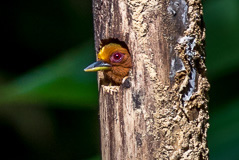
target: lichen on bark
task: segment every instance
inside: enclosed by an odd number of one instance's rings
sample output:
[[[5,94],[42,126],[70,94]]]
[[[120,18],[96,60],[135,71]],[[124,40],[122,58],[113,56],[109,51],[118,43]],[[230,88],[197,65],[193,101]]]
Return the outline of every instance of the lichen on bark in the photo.
[[[187,30],[185,30],[183,36],[179,38],[175,48],[176,53],[184,63],[185,70],[179,71],[183,74],[175,74],[176,83],[167,91],[163,93],[165,98],[166,99],[161,100],[159,106],[163,106],[163,109],[159,107],[155,114],[158,125],[154,131],[162,131],[166,128],[162,134],[166,140],[162,140],[166,144],[162,144],[163,148],[159,148],[155,157],[160,159],[168,157],[162,157],[163,153],[167,152],[166,156],[171,154],[170,159],[208,159],[208,150],[206,138],[207,136],[207,130],[209,126],[208,119],[209,119],[207,101],[207,93],[209,89],[209,85],[206,74],[204,46],[205,36],[205,30],[202,19],[202,6],[200,1],[187,0],[188,8],[188,12],[189,26]],[[165,107],[168,112],[165,115]],[[161,93],[164,90],[160,90]]]

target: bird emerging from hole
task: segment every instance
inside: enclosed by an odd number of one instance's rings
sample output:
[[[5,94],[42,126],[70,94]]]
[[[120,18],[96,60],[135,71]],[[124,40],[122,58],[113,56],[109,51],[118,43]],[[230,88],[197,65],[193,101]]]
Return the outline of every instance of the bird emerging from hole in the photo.
[[[88,72],[103,71],[104,74],[107,79],[114,84],[118,85],[122,84],[123,79],[128,76],[129,71],[132,66],[131,56],[126,48],[123,47],[119,44],[114,43],[110,43],[110,44],[105,45],[100,51],[98,54],[98,60],[99,61],[95,62],[84,69],[84,71]]]

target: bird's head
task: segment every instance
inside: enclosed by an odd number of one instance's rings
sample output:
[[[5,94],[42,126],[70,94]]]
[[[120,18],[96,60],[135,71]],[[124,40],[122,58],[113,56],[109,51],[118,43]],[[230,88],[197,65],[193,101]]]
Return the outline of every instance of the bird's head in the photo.
[[[121,84],[123,79],[123,78],[127,76],[132,65],[131,57],[127,49],[123,47],[119,44],[114,43],[110,43],[110,44],[105,45],[100,51],[98,54],[98,60],[99,61],[95,62],[84,69],[84,71],[88,72],[103,71],[104,71],[104,73],[108,79],[116,84]]]

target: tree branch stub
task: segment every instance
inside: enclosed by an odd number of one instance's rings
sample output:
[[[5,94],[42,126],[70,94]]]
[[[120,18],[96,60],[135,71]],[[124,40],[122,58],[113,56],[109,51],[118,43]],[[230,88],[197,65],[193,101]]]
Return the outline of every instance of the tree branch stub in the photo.
[[[112,38],[125,42],[132,56],[133,62],[133,67],[130,72],[129,79],[130,87],[120,86],[107,86],[102,84],[103,74],[99,73],[99,97],[100,109],[101,141],[102,159],[106,160],[117,159],[208,159],[208,151],[206,139],[207,135],[208,123],[207,92],[209,88],[209,84],[206,77],[205,56],[204,50],[205,32],[202,17],[202,8],[201,1],[195,0],[109,0],[93,0],[95,40],[96,51],[98,52],[101,41]]]

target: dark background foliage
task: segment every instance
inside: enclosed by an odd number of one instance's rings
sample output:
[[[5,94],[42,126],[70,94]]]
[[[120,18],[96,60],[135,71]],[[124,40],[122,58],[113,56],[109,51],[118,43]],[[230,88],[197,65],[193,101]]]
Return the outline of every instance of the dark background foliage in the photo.
[[[0,159],[51,160],[100,159],[98,109],[98,93],[95,73],[84,73],[82,69],[95,60],[91,1],[87,0],[22,0],[2,1],[0,6],[1,26],[1,39],[0,78]],[[207,57],[208,77],[211,84],[209,109],[210,113],[210,126],[208,137],[211,160],[236,160],[239,156],[239,92],[239,76],[239,40],[239,0],[208,0],[204,3],[204,17],[207,29]]]

